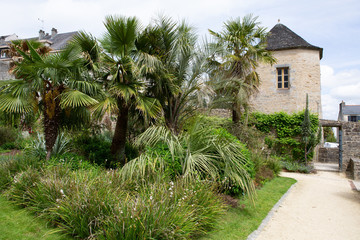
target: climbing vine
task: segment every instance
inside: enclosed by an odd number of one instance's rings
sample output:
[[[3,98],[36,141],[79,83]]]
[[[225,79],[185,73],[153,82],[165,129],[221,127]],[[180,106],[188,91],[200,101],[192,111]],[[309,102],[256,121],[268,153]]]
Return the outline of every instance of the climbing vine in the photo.
[[[302,125],[304,118],[304,111],[302,111],[291,115],[284,112],[276,113],[272,114],[256,113],[252,113],[249,123],[255,127],[262,132],[270,134],[265,138],[265,142],[267,145],[275,154],[284,156],[285,158],[300,161],[304,161],[304,144],[302,140]],[[318,126],[319,122],[317,114],[310,114],[311,130],[315,135],[318,130]],[[311,159],[314,153],[310,153],[308,157]]]

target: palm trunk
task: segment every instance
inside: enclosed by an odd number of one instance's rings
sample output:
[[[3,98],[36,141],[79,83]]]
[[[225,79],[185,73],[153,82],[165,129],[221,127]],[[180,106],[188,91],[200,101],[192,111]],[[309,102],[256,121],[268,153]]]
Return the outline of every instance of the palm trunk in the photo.
[[[236,124],[240,122],[240,117],[241,117],[239,113],[239,112],[234,109],[232,109],[232,120],[234,124]]]
[[[59,93],[58,91],[50,91],[44,96],[46,96],[44,102],[44,117],[43,122],[45,139],[46,151],[47,152],[46,156],[46,160],[50,160],[52,150],[57,138],[59,129],[60,121],[61,108],[60,107],[60,100],[56,97],[60,94]]]
[[[112,142],[111,148],[111,152],[115,160],[120,163],[121,167],[122,166],[126,163],[125,150],[126,139],[127,135],[128,123],[128,116],[129,108],[127,104],[121,99],[118,100],[119,111],[116,124],[114,135]]]

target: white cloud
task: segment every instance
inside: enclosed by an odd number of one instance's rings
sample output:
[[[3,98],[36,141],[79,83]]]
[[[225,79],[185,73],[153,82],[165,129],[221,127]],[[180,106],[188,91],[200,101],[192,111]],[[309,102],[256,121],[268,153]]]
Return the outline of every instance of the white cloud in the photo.
[[[321,65],[322,96],[322,104],[323,118],[336,120],[338,115],[339,107],[339,103],[342,101],[346,102],[346,104],[360,104],[360,69],[352,69],[344,70],[339,72],[335,72],[333,68],[325,65]]]

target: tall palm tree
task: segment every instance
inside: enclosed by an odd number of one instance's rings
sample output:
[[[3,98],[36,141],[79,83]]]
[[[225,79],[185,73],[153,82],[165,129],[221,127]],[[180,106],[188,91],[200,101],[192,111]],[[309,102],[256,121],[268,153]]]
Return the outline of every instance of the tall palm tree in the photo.
[[[103,85],[103,91],[99,98],[99,103],[94,106],[94,115],[100,117],[106,112],[117,115],[116,125],[111,147],[111,152],[116,160],[122,165],[126,164],[125,151],[125,145],[127,137],[129,116],[130,109],[136,109],[139,113],[146,117],[154,117],[161,110],[155,99],[146,96],[145,92],[146,83],[144,75],[153,71],[157,64],[158,60],[150,55],[139,50],[135,44],[141,31],[139,21],[134,17],[107,16],[104,23],[106,30],[107,30],[99,45],[96,39],[90,35],[82,32],[75,40],[77,46],[81,48],[88,61],[88,66],[93,73],[92,75]]]
[[[178,23],[174,22],[171,18],[163,17],[159,17],[154,24],[148,27],[143,33],[137,43],[138,47],[144,51],[157,57],[161,63],[161,67],[151,74],[146,75],[150,82],[148,90],[150,94],[158,99],[162,107],[164,114],[166,126],[174,133],[179,133],[181,126],[185,119],[193,112],[195,104],[191,100],[197,100],[196,96],[203,88],[201,80],[206,64],[206,54],[197,44],[197,37],[193,29],[184,22]]]
[[[82,68],[84,65],[83,59],[78,51],[71,46],[58,53],[52,54],[48,54],[37,50],[34,46],[41,47],[40,43],[33,44],[27,41],[23,44],[27,49],[14,46],[20,57],[19,61],[15,62],[15,66],[12,70],[17,79],[14,80],[2,81],[0,85],[1,89],[0,94],[0,110],[11,113],[25,113],[41,111],[43,123],[47,154],[47,159],[49,159],[58,134],[61,123],[61,113],[63,108],[72,108],[88,106],[97,103],[95,99],[86,94],[94,94],[96,87],[88,82],[83,77],[83,73]],[[82,89],[78,88],[82,85]]]
[[[223,31],[219,33],[209,30],[210,34],[215,38],[217,47],[222,47],[222,51],[218,51],[212,58],[212,64],[217,69],[212,73],[220,77],[221,81],[217,81],[218,90],[220,94],[224,94],[226,99],[231,106],[233,123],[239,122],[242,109],[246,110],[250,96],[257,91],[260,84],[260,80],[256,71],[257,65],[261,62],[272,64],[276,61],[270,52],[266,50],[266,38],[268,35],[266,28],[259,26],[260,22],[257,22],[257,17],[253,17],[251,14],[245,16],[242,20],[239,18],[225,22]]]

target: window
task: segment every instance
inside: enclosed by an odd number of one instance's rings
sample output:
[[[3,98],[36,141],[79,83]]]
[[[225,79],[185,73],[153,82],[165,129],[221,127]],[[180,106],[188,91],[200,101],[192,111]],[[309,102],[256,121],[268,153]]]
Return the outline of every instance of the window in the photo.
[[[277,75],[278,79],[277,83],[278,89],[288,89],[289,87],[289,68],[277,68]]]
[[[360,121],[360,116],[348,116],[348,121],[351,122],[356,122]]]

